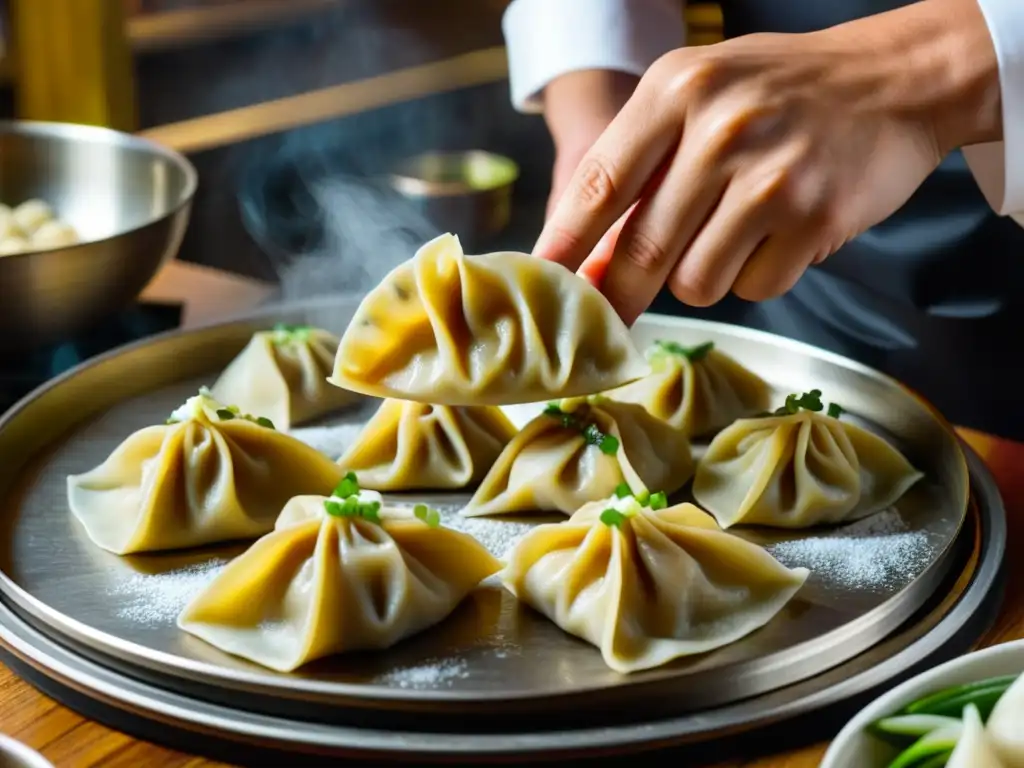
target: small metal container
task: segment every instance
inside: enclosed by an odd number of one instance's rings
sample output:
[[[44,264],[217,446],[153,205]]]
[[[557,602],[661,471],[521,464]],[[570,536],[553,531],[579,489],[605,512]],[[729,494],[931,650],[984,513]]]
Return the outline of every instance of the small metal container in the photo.
[[[52,764],[41,755],[20,742],[10,737],[0,734],[0,768],[55,768]]]
[[[510,222],[512,189],[519,175],[519,167],[512,159],[480,150],[457,152],[428,152],[403,160],[388,177],[393,188],[416,205],[424,216],[439,229],[458,235],[467,249],[474,249],[505,229]]]
[[[74,226],[81,240],[79,244],[0,257],[0,326],[9,330],[0,336],[0,350],[31,347],[76,336],[107,315],[116,312],[135,299],[164,263],[175,255],[185,233],[198,176],[192,164],[180,154],[145,139],[107,129],[83,125],[19,121],[0,121],[0,201],[12,207],[30,199],[41,199],[51,206],[58,218]]]

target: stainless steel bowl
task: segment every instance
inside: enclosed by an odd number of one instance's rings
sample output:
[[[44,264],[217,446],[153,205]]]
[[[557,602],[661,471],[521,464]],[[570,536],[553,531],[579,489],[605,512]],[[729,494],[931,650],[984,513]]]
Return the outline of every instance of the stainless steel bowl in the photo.
[[[41,755],[22,743],[10,737],[0,734],[0,768],[55,768],[52,764]]]
[[[65,339],[87,329],[93,322],[124,307],[137,297],[161,266],[177,252],[186,228],[198,177],[191,163],[180,154],[144,139],[104,128],[70,124],[14,121],[0,121],[0,202],[13,206],[34,197],[48,202],[59,218],[74,226],[83,242],[73,246],[0,257],[0,328],[0,348],[24,348]]]
[[[391,185],[401,194],[416,204],[429,221],[442,230],[458,235],[466,248],[472,249],[505,229],[510,220],[512,188],[519,175],[518,165],[509,158],[479,150],[460,152],[428,152],[405,160],[398,165],[390,176]]]

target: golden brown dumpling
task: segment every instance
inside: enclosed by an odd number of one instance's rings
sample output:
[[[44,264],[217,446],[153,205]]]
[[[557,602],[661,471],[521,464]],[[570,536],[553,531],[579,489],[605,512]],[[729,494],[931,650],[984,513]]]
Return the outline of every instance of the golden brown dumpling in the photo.
[[[516,433],[515,428],[499,408],[491,406],[435,406],[389,399],[385,401],[338,463],[346,471],[355,471],[364,487],[380,491],[463,489],[481,480]]]
[[[118,555],[198,546],[210,543],[257,537],[272,529],[283,504],[292,497],[304,493],[327,493],[341,480],[342,472],[333,461],[298,440],[275,430],[266,419],[243,416],[237,409],[224,407],[204,390],[173,413],[167,424],[145,428],[130,435],[100,466],[85,474],[68,477],[68,495],[71,511],[84,526],[93,543]]]
[[[659,341],[647,352],[653,371],[648,376],[607,393],[612,399],[640,404],[653,415],[684,431],[692,437],[698,437],[718,431],[741,417],[764,411],[769,403],[770,389],[764,381],[727,355],[715,349],[712,341],[690,348],[674,342]]]
[[[713,514],[723,528],[742,523],[787,528],[803,528],[819,524],[832,524],[858,519],[890,507],[922,476],[901,453],[883,439],[855,425],[839,419],[839,409],[832,405],[826,415],[818,389],[797,398],[794,394],[775,415],[740,420],[720,433],[711,443],[696,472],[693,489],[695,500]]]
[[[664,494],[655,494],[645,506],[633,496],[614,497],[588,504],[562,523],[537,526],[516,544],[501,575],[504,584],[518,599],[545,615],[562,629],[599,647],[606,664],[617,672],[628,673],[656,667],[680,657],[707,652],[736,641],[766,624],[787,604],[808,577],[807,569],[787,569],[759,547],[719,529],[710,516],[689,503],[663,509]]]
[[[685,434],[647,413],[641,406],[593,397],[565,400],[548,408],[524,427],[509,444],[483,481],[463,513],[468,517],[528,511],[560,511],[570,515],[587,502],[608,497],[618,485],[625,483],[636,493],[651,488],[662,488],[671,493],[682,487],[693,474],[693,462],[690,444]]]
[[[331,381],[337,386],[368,395],[447,405],[507,405],[597,393],[647,375],[649,367],[635,347],[627,328],[601,293],[583,279],[558,264],[519,253],[495,253],[477,256],[464,256],[458,238],[448,234],[425,244],[412,259],[393,270],[361,303],[340,344]]]
[[[219,400],[232,403],[248,413],[269,418],[278,429],[287,430],[295,425],[318,418],[353,403],[356,399],[353,394],[330,385],[328,381],[339,339],[327,331],[307,326],[290,326],[280,325],[271,331],[256,332],[246,347],[227,367],[212,388],[213,396]]]
[[[471,536],[439,526],[438,514],[422,506],[412,509],[384,507],[378,494],[354,489],[354,493],[330,497],[304,495],[288,502],[273,531],[232,562],[183,610],[177,626],[222,650],[285,673],[315,659],[347,651],[384,649],[443,620],[481,581],[500,570],[501,564]]]

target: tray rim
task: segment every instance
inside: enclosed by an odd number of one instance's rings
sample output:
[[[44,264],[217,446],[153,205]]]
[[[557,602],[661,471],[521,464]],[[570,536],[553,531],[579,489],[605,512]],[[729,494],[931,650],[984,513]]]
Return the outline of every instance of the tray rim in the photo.
[[[0,569],[0,591],[21,610],[50,627],[50,631],[63,634],[103,655],[126,654],[141,668],[203,683],[214,681],[241,691],[253,691],[285,698],[316,697],[331,701],[354,700],[371,709],[386,705],[453,707],[460,705],[569,700],[608,688],[599,684],[584,684],[570,691],[475,691],[431,689],[427,699],[420,690],[288,676],[286,685],[271,683],[262,672],[220,666],[140,645],[74,620],[33,596]],[[832,659],[790,683],[816,676],[868,650],[893,632],[906,617],[897,615],[909,600],[917,611],[948,570],[949,553],[965,520],[970,491],[970,475],[961,440],[947,420],[932,405],[897,380],[856,361],[786,337],[730,324],[650,313],[646,315],[652,322],[675,326],[688,331],[704,329],[774,346],[791,347],[795,352],[855,371],[898,389],[918,402],[957,449],[957,458],[968,481],[963,483],[962,512],[957,530],[933,563],[903,590],[862,615],[826,633],[767,655],[739,662],[741,671],[755,663],[767,666],[778,676],[780,667],[788,669],[806,654],[808,646],[845,633],[849,637],[814,652],[834,657],[836,646],[842,646],[845,655],[838,661]],[[85,371],[104,365],[120,357],[158,344],[258,324],[265,318],[336,308],[340,302],[358,304],[358,297],[323,297],[317,301],[274,304],[232,318],[185,329],[177,329],[127,344],[84,362],[34,390],[0,417],[0,434],[31,404]],[[636,692],[672,684],[671,677],[622,683],[621,689]],[[94,414],[85,414],[80,420],[64,422],[64,433]],[[781,687],[776,681],[754,695]],[[697,673],[702,678],[715,674],[716,669]],[[165,385],[183,378],[175,375]]]
[[[200,707],[213,708],[220,718],[199,717],[194,698],[163,689],[106,668],[89,659],[81,658],[19,617],[0,598],[0,647],[42,674],[85,695],[145,718],[236,742],[290,748],[300,745],[322,753],[324,749],[368,756],[407,756],[412,753],[432,761],[484,756],[493,759],[553,754],[557,757],[592,755],[599,750],[622,753],[703,741],[787,720],[814,710],[841,703],[901,677],[901,672],[928,659],[961,631],[993,589],[999,589],[999,577],[1006,551],[1005,505],[991,473],[974,450],[961,441],[974,480],[978,481],[977,517],[980,534],[975,542],[976,566],[963,590],[929,630],[881,661],[842,679],[840,683],[788,701],[764,715],[758,702],[781,692],[774,691],[719,708],[723,710],[753,709],[754,719],[735,718],[718,726],[718,732],[678,733],[678,724],[694,717],[713,718],[717,712],[689,713],[652,723],[544,733],[512,734],[427,734],[436,744],[422,744],[423,734],[375,730],[379,747],[354,745],[339,738],[344,731],[359,737],[366,729],[313,725],[320,735],[333,735],[335,744],[301,739],[296,730],[286,727],[296,722],[199,701]],[[568,743],[527,746],[509,745],[516,736],[551,737]],[[156,710],[146,708],[147,690],[171,699],[170,705],[156,700]],[[48,646],[42,651],[24,638],[26,628],[30,637]],[[248,720],[240,724],[222,714],[233,711]],[[7,624],[11,618],[21,626],[21,636]],[[442,739],[462,750],[440,749]],[[218,730],[218,721],[235,726],[230,731]],[[486,750],[477,742],[489,736],[492,742]],[[71,659],[53,659],[52,649]],[[127,693],[116,685],[118,681],[129,688]],[[260,728],[259,719],[269,721],[269,725]],[[843,664],[855,664],[859,657],[854,657]],[[807,685],[813,677],[796,684]],[[896,635],[886,639],[895,643]]]

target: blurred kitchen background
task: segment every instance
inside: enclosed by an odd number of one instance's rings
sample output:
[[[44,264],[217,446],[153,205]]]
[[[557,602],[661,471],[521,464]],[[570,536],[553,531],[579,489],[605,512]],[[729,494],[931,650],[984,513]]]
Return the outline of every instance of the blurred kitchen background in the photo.
[[[402,161],[428,150],[483,150],[513,159],[519,167],[507,223],[500,231],[471,236],[470,249],[530,249],[541,225],[553,152],[541,117],[517,115],[509,105],[506,62],[500,23],[506,0],[8,0],[4,3],[0,107],[8,117],[96,124],[143,133],[186,154],[199,169],[200,185],[179,259],[281,284],[285,296],[367,288],[438,229],[438,223],[380,179]],[[691,46],[720,40],[721,15],[715,5],[691,4],[687,12]]]

